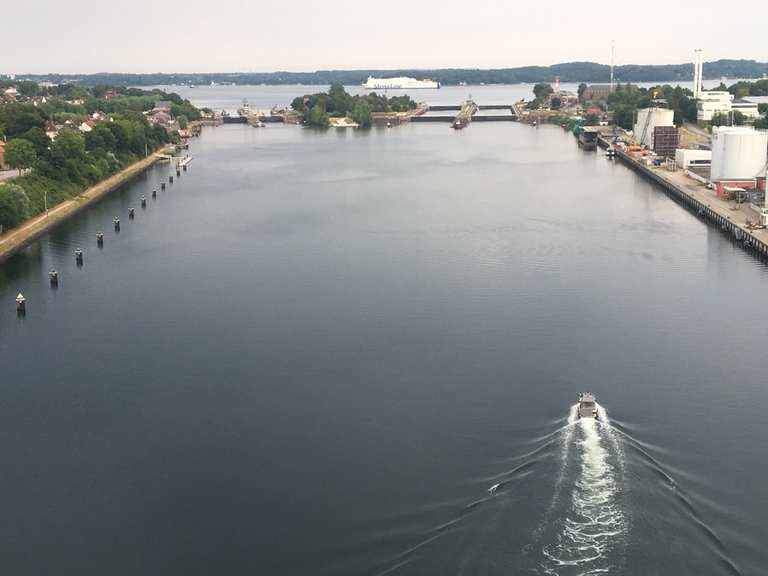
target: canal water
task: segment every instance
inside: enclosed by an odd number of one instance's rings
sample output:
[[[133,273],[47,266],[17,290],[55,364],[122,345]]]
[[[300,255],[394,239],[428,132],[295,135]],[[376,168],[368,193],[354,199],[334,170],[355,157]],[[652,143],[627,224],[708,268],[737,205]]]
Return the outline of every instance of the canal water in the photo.
[[[554,127],[479,123],[457,133],[444,125],[414,124],[388,130],[319,132],[292,126],[206,128],[192,146],[193,161],[177,182],[150,198],[170,169],[160,164],[0,265],[0,502],[0,555],[6,574],[164,574],[402,575],[449,574],[763,574],[768,527],[765,296],[768,268],[622,165],[578,148],[573,137]],[[575,421],[572,407],[583,390],[594,391],[606,415],[598,422]],[[17,319],[13,300],[20,290],[28,299],[27,317]],[[46,272],[53,267],[61,272],[58,290],[49,288]],[[84,266],[77,268],[72,251],[84,249]],[[118,235],[111,228],[114,215],[124,222]],[[96,248],[96,232],[106,234],[103,249]]]

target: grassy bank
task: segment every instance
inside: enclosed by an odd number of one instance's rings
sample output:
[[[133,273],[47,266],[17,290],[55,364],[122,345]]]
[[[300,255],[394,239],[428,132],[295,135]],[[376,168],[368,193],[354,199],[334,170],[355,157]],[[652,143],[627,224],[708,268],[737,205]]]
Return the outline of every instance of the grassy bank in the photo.
[[[26,221],[22,224],[0,235],[0,262],[19,250],[50,229],[69,218],[83,208],[91,204],[142,172],[160,159],[161,150],[147,157],[135,162],[113,175],[82,191],[75,184],[73,191],[64,186],[54,194],[53,202],[49,191],[48,200],[49,210],[47,215],[41,207],[43,213]],[[44,190],[48,190],[49,182],[36,182],[40,188],[32,188],[28,193],[31,203],[42,206],[44,199],[37,194],[42,195]],[[24,178],[43,178],[36,176],[30,176]],[[51,205],[59,198],[55,206]],[[27,182],[24,189],[27,190]]]

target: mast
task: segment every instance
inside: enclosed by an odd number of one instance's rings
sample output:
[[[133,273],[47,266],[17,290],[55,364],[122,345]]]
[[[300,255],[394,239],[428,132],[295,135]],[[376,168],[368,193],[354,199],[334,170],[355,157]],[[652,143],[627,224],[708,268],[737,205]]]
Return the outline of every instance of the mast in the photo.
[[[611,55],[610,78],[610,91],[613,92],[614,86],[614,64],[615,46],[615,42],[616,41],[612,40],[611,47]]]

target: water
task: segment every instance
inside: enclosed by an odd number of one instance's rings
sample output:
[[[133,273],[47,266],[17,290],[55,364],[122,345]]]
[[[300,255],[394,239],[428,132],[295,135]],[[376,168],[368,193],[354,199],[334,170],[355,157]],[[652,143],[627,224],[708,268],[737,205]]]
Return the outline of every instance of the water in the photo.
[[[207,128],[193,146],[190,170],[153,201],[148,194],[169,171],[161,165],[55,230],[0,267],[0,453],[5,461],[0,474],[0,548],[6,573],[18,574],[399,574],[763,574],[768,523],[765,358],[765,266],[621,165],[578,149],[572,137],[555,127],[478,123],[461,132],[425,123],[369,132],[315,131],[289,126]],[[607,416],[598,422],[574,421],[570,407],[583,390],[594,391]],[[18,320],[12,303],[18,290],[28,297],[27,317]],[[47,269],[60,270],[60,288],[48,288]],[[72,250],[85,248],[84,267],[76,268]],[[124,221],[119,236],[110,227],[115,214]],[[104,249],[96,249],[95,232],[105,231]],[[138,208],[135,221],[125,218],[130,205]],[[146,211],[137,207],[142,193],[149,197]]]
[[[207,107],[217,112],[224,110],[234,114],[241,106],[244,99],[248,101],[251,109],[267,112],[275,106],[288,108],[294,97],[328,90],[328,85],[231,86],[227,85],[207,86],[203,85],[192,88],[182,85],[160,85],[154,87],[171,92],[175,92],[188,99],[200,107]],[[389,96],[407,94],[415,100],[433,105],[458,105],[470,96],[481,105],[508,104],[524,99],[529,100],[533,99],[533,84],[513,84],[515,85],[445,86],[436,90],[427,89],[417,90],[394,90],[386,92]],[[351,94],[363,94],[372,92],[360,86],[346,86],[345,89]],[[578,83],[562,83],[561,88],[575,94],[578,90]],[[720,84],[720,80],[703,80],[704,89],[712,89]],[[634,85],[648,88],[659,85],[659,82],[641,82]],[[676,84],[692,90],[693,81],[684,81]],[[738,80],[726,80],[727,86]],[[153,87],[141,87],[148,89]]]

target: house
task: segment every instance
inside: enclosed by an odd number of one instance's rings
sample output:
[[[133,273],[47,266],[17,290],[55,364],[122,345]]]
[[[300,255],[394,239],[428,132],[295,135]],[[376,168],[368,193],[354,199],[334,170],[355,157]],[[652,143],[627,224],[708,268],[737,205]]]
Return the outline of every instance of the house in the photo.
[[[6,100],[10,101],[14,101],[18,98],[18,93],[17,89],[13,86],[12,86],[3,91],[3,95]]]
[[[97,123],[92,120],[88,120],[83,122],[79,125],[78,130],[84,133],[87,133],[92,131],[96,124]]]
[[[172,102],[168,101],[157,101],[154,108],[151,112],[164,112],[171,115],[172,107]]]
[[[163,126],[167,126],[173,123],[173,118],[170,113],[163,111],[156,111],[150,115],[148,119],[150,123],[157,124]]]
[[[51,141],[54,141],[58,135],[58,129],[56,125],[52,120],[47,120],[45,129],[46,135]]]

